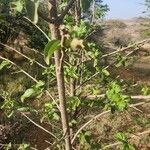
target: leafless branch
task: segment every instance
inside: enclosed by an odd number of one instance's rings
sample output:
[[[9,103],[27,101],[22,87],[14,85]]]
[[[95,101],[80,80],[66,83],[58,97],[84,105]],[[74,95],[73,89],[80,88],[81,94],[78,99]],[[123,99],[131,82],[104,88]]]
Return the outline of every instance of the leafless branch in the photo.
[[[15,66],[22,72],[35,82],[38,83],[38,80],[37,80],[24,70],[19,66],[10,60],[1,56],[0,55],[0,59],[10,62],[11,64]]]
[[[36,126],[44,131],[49,134],[54,138],[57,140],[59,140],[55,135],[40,125],[38,124],[26,115],[25,113],[21,112],[22,115],[26,118],[32,123]]]
[[[58,104],[54,98],[53,97],[47,89],[46,91],[47,95],[51,98],[56,105],[59,111],[60,111],[60,108]]]
[[[50,39],[44,31],[37,25],[32,22],[29,18],[25,17],[24,18],[36,27],[47,39],[49,42],[50,40]]]
[[[107,56],[113,55],[119,52],[121,52],[127,50],[131,48],[134,48],[136,46],[141,46],[146,43],[149,42],[150,42],[150,38],[143,40],[132,44],[126,47],[120,48],[115,51],[111,52],[112,53],[104,54],[101,58],[109,57]]]
[[[34,62],[39,66],[45,69],[46,69],[46,67],[37,61],[30,58],[17,50],[7,45],[0,42],[0,45],[2,45],[9,49],[14,51],[23,57],[32,62],[33,61]]]

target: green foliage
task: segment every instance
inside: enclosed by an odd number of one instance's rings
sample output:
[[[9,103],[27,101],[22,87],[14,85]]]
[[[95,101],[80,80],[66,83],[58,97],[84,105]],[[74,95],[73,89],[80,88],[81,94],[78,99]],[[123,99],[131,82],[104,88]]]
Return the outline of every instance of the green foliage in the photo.
[[[69,32],[71,37],[74,38],[76,38],[83,39],[88,32],[89,28],[90,29],[88,24],[83,20],[80,21],[82,22],[78,25],[74,25],[73,22],[73,20],[71,16],[66,16],[65,20],[66,26]]]
[[[83,130],[80,134],[79,137],[80,144],[82,149],[88,150],[92,149],[93,150],[97,150],[101,149],[101,145],[98,143],[96,143],[93,139],[92,141],[92,136],[90,132],[88,131]]]
[[[0,65],[0,70],[1,70],[6,67],[6,68],[10,68],[11,66],[10,62],[6,61],[2,61],[2,63]]]
[[[150,88],[148,86],[144,85],[141,90],[142,94],[145,96],[150,94]]]
[[[69,76],[74,78],[78,79],[77,68],[76,66],[70,66],[72,65],[67,66],[67,65],[64,67],[64,71],[65,77],[67,77]],[[67,82],[67,78],[66,79]]]
[[[85,21],[85,19],[81,19],[80,23],[76,26],[74,20],[75,20],[74,16],[70,16],[75,12],[72,8],[65,17],[64,22],[66,32],[64,36],[68,38],[65,42],[64,49],[63,68],[63,72],[64,76],[61,77],[65,79],[65,88],[67,92],[63,93],[66,97],[66,109],[68,114],[69,122],[69,127],[74,129],[73,134],[78,131],[79,127],[82,127],[82,123],[86,123],[88,120],[90,115],[89,112],[93,110],[95,116],[95,110],[100,110],[105,107],[111,109],[112,112],[117,111],[122,111],[127,108],[127,107],[131,98],[123,93],[121,85],[117,82],[111,79],[111,74],[102,63],[102,50],[96,43],[88,41],[88,37],[91,33],[91,31],[95,30],[95,26],[90,26],[90,24]],[[37,83],[29,88],[20,96],[16,97],[16,100],[10,98],[5,101],[2,105],[1,109],[7,109],[6,113],[9,118],[14,114],[15,110],[18,112],[22,111],[33,112],[37,112],[36,114],[40,114],[41,122],[43,123],[48,122],[60,125],[61,116],[59,110],[54,102],[46,97],[49,95],[43,94],[43,92],[47,85],[47,90],[51,91],[55,95],[54,99],[57,98],[58,92],[56,95],[56,82],[55,84],[56,77],[55,70],[57,70],[55,64],[51,60],[53,55],[56,50],[60,50],[61,47],[60,40],[50,40],[45,46],[44,50],[40,56],[39,62],[43,65],[44,60],[49,67],[43,67],[41,72],[39,74],[39,68],[34,67],[33,73],[37,71],[38,73],[33,77],[43,79]],[[16,0],[9,3],[11,10],[15,12],[23,13],[28,16],[31,21],[36,24],[38,20],[38,15],[37,11],[39,7],[39,0]],[[101,149],[101,145],[96,142],[94,138],[92,140],[92,134],[87,130],[82,130],[78,136],[78,142],[73,145],[81,144],[81,149],[89,149],[96,150]],[[102,17],[108,9],[107,5],[103,5],[101,0],[95,2],[94,17],[97,19]],[[93,14],[91,7],[94,0],[82,0],[81,2],[82,6],[81,6],[83,18],[84,18],[85,14],[90,14],[88,20]],[[116,136],[117,140],[123,143],[123,150],[135,150],[129,143],[125,135],[119,132]],[[45,43],[45,39],[33,30],[33,27],[30,27],[32,34],[30,37],[32,41],[37,41],[32,45],[36,48],[39,43],[39,48],[42,47],[39,40],[41,37],[42,43]],[[37,110],[31,109],[27,104],[23,102],[30,102],[26,100],[31,100],[38,98],[41,103]],[[117,62],[116,66],[118,67],[127,65],[127,58],[117,54]],[[67,4],[68,0],[62,2],[57,0],[58,14],[62,12]],[[73,79],[75,82],[75,95],[70,97],[70,89],[70,79]],[[106,96],[104,98],[100,98],[88,99],[89,94],[96,96],[102,93],[100,92],[106,92]],[[7,61],[3,61],[0,65],[0,70],[6,67],[10,67],[10,63]],[[64,139],[59,141],[61,142],[57,144],[57,143],[51,139],[53,143],[52,146],[56,144],[59,149],[64,149],[62,147]],[[40,26],[44,26],[44,32],[49,33],[48,24],[41,22]],[[142,91],[144,95],[148,95],[149,91],[147,87],[143,87]],[[77,42],[74,50],[70,44],[73,40]],[[63,132],[58,131],[56,126],[55,133],[61,137]],[[20,146],[20,149],[28,149],[28,145],[25,144]],[[83,89],[90,85],[89,91]],[[115,42],[120,42],[120,37]],[[44,53],[44,59],[40,58]],[[80,118],[81,115],[84,119],[82,121]],[[21,102],[16,101],[21,98]],[[19,90],[13,89],[17,92]],[[91,76],[92,80],[89,81]],[[70,35],[67,37],[68,33]],[[65,133],[63,138],[65,138]],[[30,31],[27,33],[30,34]],[[42,98],[39,97],[42,95]],[[57,18],[53,18],[54,20]],[[32,65],[30,62],[30,66]],[[54,83],[54,85],[50,85]],[[94,82],[94,86],[92,85]]]
[[[19,150],[29,150],[29,148],[30,148],[28,144],[22,144],[16,149]],[[11,143],[7,144],[4,145],[4,150],[10,150],[14,149],[13,144]]]
[[[21,13],[23,9],[24,1],[22,0],[18,0],[16,1],[17,0],[10,2],[10,6],[11,10],[16,11]]]
[[[36,85],[34,85],[30,88],[25,91],[25,93],[21,96],[21,100],[23,103],[25,99],[38,96],[39,95],[40,95],[44,88],[42,87],[45,85],[43,81],[39,81]]]
[[[79,109],[80,103],[81,105],[81,100],[78,98],[80,97],[74,96],[66,98],[68,99],[68,111],[73,111],[71,110],[75,111],[78,107]]]
[[[47,64],[48,66],[50,64],[50,60],[53,54],[56,50],[60,49],[61,45],[60,46],[60,41],[58,40],[51,40],[53,41],[49,41],[46,45],[44,51],[45,61]]]
[[[7,143],[4,147],[4,150],[11,150],[12,146],[12,144],[10,142],[8,145]]]
[[[117,54],[116,57],[116,65],[114,66],[119,67],[123,66],[126,67],[128,66],[128,58],[125,56],[123,56],[119,54]]]
[[[11,2],[10,0],[9,6],[10,4],[10,8],[12,12],[12,13],[16,14],[17,13],[22,13],[24,10],[24,6],[27,14],[27,15],[32,22],[36,24],[38,21],[38,11],[37,13],[38,9],[40,0],[12,0]]]
[[[41,120],[42,123],[45,119],[59,121],[60,117],[56,111],[55,106],[52,102],[46,102],[43,107],[43,109],[42,107],[43,112]]]
[[[12,117],[12,116],[14,113],[14,111],[16,104],[15,100],[10,99],[6,99],[4,103],[2,104],[1,109],[4,109],[5,111],[5,113],[8,118]]]
[[[82,131],[80,134],[79,139],[81,140],[79,140],[81,145],[83,145],[87,143],[90,143],[91,138],[89,137],[91,137],[91,133],[88,131]]]
[[[121,92],[121,86],[119,85],[115,82],[111,82],[109,85],[108,90],[106,92],[107,97],[109,101],[107,105],[107,107],[110,107],[112,111],[112,112],[116,110],[121,111],[123,111],[126,107],[127,109],[128,104],[130,100],[130,97],[126,95],[123,95]]]
[[[115,135],[115,137],[118,141],[122,142],[123,147],[121,148],[124,150],[135,150],[135,148],[130,144],[129,143],[127,137],[123,134],[125,133],[119,132]]]
[[[97,19],[104,17],[105,13],[109,10],[108,5],[102,3],[104,2],[101,0],[97,1],[89,0],[81,0],[81,8],[83,12],[83,14],[86,18],[87,20],[87,18],[90,19],[92,17],[96,17],[94,18]],[[93,15],[94,12],[94,16]]]

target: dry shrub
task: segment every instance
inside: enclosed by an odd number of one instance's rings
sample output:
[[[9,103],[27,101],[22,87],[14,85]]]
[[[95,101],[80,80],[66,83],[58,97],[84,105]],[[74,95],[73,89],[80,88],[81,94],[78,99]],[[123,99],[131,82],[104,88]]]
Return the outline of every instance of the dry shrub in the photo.
[[[123,22],[119,20],[108,20],[107,22],[106,20],[106,25],[110,27],[123,29],[127,27],[127,25]]]
[[[112,28],[111,30],[107,31],[106,36],[105,34],[104,42],[106,43],[110,43],[114,45],[115,46],[120,46],[118,47],[126,46],[131,42],[131,38],[132,38],[130,34],[127,32],[125,32],[127,31],[122,29],[116,28]]]

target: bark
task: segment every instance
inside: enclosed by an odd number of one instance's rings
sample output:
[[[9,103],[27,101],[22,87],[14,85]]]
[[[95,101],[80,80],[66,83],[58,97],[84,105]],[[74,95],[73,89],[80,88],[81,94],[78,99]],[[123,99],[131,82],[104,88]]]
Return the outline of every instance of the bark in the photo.
[[[81,18],[81,13],[80,0],[76,0],[73,12],[74,16],[75,24],[78,25],[79,25]],[[75,96],[76,94],[76,83],[77,83],[76,79],[71,77],[70,80],[70,96]],[[77,65],[77,61],[76,64],[74,65]]]
[[[81,17],[81,13],[80,0],[76,0],[75,11],[75,17],[76,25],[79,25]]]
[[[65,136],[65,150],[71,150],[71,145],[70,134],[68,118],[67,111],[65,95],[64,75],[63,70],[63,63],[62,54],[60,50],[59,50],[54,53],[56,69],[56,71],[57,85],[59,98],[61,114],[61,118],[62,122],[63,132]],[[50,18],[52,19],[56,19],[56,21],[58,17],[57,14],[56,0],[49,0],[49,6]],[[51,33],[52,40],[53,39],[58,39],[62,38],[60,36],[59,25],[50,23],[49,25]]]

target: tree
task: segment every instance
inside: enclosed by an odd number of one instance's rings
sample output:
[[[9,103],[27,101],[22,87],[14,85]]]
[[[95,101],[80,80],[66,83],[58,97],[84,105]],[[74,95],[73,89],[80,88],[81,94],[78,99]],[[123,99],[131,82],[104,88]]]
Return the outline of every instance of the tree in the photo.
[[[28,65],[36,64],[38,67],[43,69],[43,72],[38,76],[33,77],[29,72],[24,70],[19,64],[14,61],[0,55],[0,57],[3,61],[0,65],[0,69],[9,68],[13,65],[32,80],[33,84],[23,92],[21,96],[19,94],[19,102],[9,99],[4,95],[3,97],[8,100],[2,106],[10,116],[13,114],[15,109],[18,111],[30,121],[46,132],[50,134],[53,140],[50,149],[55,149],[55,148],[71,150],[74,146],[76,150],[80,144],[82,149],[100,149],[102,145],[92,140],[90,132],[86,130],[86,127],[95,120],[107,113],[118,111],[122,111],[127,108],[131,99],[129,96],[124,93],[121,87],[122,82],[117,79],[115,81],[110,75],[109,71],[107,70],[111,65],[107,66],[103,66],[101,60],[108,56],[116,54],[118,51],[109,54],[103,55],[101,51],[101,47],[97,46],[96,43],[87,40],[93,29],[91,25],[84,17],[86,14],[90,14],[91,21],[92,25],[96,19],[103,16],[108,9],[106,5],[102,5],[102,1],[80,0],[49,0],[45,1],[41,0],[17,0],[15,1],[11,0],[7,5],[9,8],[12,17],[19,15],[31,23],[30,26],[34,26],[46,37],[47,43],[42,54],[40,53],[44,58],[45,63],[35,58],[31,60],[30,55],[27,56],[22,53],[18,53],[28,60]],[[29,118],[23,111],[31,111],[39,113],[39,115],[43,116],[41,120],[48,120],[54,123],[57,122],[57,126],[59,126],[61,117],[62,132],[56,129],[51,132],[44,129]],[[24,106],[28,99],[39,97],[46,94],[52,100],[45,103],[40,110],[33,110],[29,107]],[[117,55],[112,65],[120,66],[126,65],[126,57],[122,57],[121,55]],[[50,32],[48,36],[43,30],[41,26],[39,28],[39,24],[40,19],[46,21]],[[50,92],[50,84],[51,78],[57,81],[57,93],[56,95],[56,83],[53,88],[55,97],[55,99]],[[99,114],[88,120],[89,116],[89,110],[98,108]],[[87,82],[91,87],[90,81],[98,84],[90,89],[86,89]],[[129,146],[127,139],[121,133],[120,136],[124,139],[125,146]],[[105,94],[100,96],[100,98],[96,97],[100,94],[100,90],[103,90]],[[94,100],[87,95],[89,94],[95,95]],[[2,44],[7,48],[11,48],[3,43]],[[105,108],[110,110],[102,112]],[[92,12],[91,8],[97,8]],[[78,119],[82,116],[84,119]],[[14,48],[13,51],[18,52]],[[99,86],[100,83],[103,86]],[[121,142],[123,140],[119,138]],[[135,45],[130,46],[134,47]],[[121,50],[121,52],[125,49]]]

